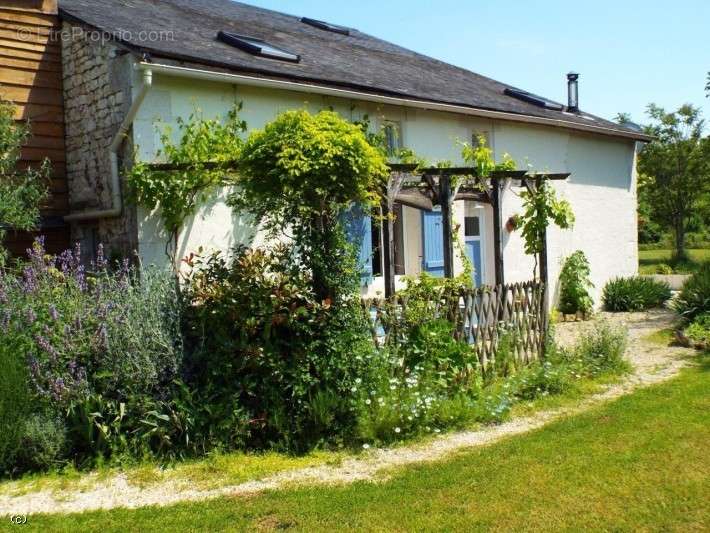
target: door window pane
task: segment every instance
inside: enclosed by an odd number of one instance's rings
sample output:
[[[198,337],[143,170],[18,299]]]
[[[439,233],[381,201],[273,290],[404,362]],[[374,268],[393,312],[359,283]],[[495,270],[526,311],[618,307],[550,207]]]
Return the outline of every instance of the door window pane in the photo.
[[[478,216],[465,216],[465,237],[480,237],[480,221]]]

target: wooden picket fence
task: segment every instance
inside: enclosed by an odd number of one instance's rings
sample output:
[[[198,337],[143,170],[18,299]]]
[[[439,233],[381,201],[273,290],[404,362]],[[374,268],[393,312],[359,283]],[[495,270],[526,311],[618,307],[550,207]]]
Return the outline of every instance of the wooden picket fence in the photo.
[[[417,315],[448,320],[453,326],[452,335],[475,346],[480,362],[484,369],[495,360],[500,341],[504,337],[517,360],[524,364],[540,358],[544,355],[547,321],[545,309],[545,287],[540,281],[529,281],[523,283],[445,292],[433,300],[414,304],[405,296],[398,294],[388,300],[379,298],[362,300],[362,308],[369,320],[373,341],[379,346],[398,344],[407,341],[406,335],[411,325],[407,323],[407,311],[410,305],[418,305]]]

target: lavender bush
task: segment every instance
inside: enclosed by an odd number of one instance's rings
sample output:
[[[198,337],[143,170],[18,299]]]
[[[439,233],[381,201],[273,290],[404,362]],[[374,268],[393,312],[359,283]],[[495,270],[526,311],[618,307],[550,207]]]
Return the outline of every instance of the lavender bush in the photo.
[[[87,270],[81,263],[79,246],[58,256],[46,255],[42,240],[37,240],[29,253],[29,260],[15,271],[0,273],[0,338],[4,347],[3,359],[12,361],[20,379],[27,380],[26,397],[52,420],[57,416],[88,420],[101,433],[101,416],[75,416],[100,399],[102,404],[117,405],[123,413],[133,411],[140,418],[151,405],[168,399],[182,360],[179,302],[175,280],[171,273],[151,268],[136,271],[125,261],[118,265],[108,265],[100,246],[96,263]],[[75,428],[69,423],[67,429],[75,441],[88,433],[84,428]]]

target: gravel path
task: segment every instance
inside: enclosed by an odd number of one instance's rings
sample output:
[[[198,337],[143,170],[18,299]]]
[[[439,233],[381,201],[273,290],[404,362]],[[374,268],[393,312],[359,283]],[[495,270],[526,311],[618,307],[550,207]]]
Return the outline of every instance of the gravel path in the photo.
[[[225,496],[248,495],[271,489],[283,488],[295,484],[329,484],[348,483],[359,480],[380,480],[386,477],[387,470],[409,464],[436,461],[458,451],[495,442],[506,437],[530,431],[562,417],[578,413],[592,406],[629,393],[638,388],[667,380],[677,374],[687,363],[692,350],[686,348],[661,346],[644,341],[644,336],[672,325],[673,318],[669,311],[658,310],[645,313],[601,314],[596,318],[627,326],[629,330],[629,344],[627,355],[635,370],[621,382],[610,386],[573,406],[539,412],[527,417],[517,418],[499,425],[476,430],[443,435],[427,443],[391,449],[380,449],[343,461],[339,466],[321,466],[288,471],[258,480],[211,490],[193,489],[186,482],[172,481],[142,488],[129,483],[125,475],[118,475],[107,480],[97,481],[84,491],[62,491],[45,490],[18,496],[0,495],[0,514],[69,513],[120,507],[135,508],[153,505],[163,506],[188,501],[196,501]],[[593,326],[592,322],[558,324],[555,333],[561,343],[569,344]]]

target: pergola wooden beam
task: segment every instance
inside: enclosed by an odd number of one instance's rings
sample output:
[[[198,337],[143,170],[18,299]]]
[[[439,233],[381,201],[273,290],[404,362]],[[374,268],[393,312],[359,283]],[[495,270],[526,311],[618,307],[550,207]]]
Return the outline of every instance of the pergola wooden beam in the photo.
[[[394,265],[394,223],[392,215],[395,203],[430,212],[437,204],[442,207],[445,276],[453,278],[453,244],[451,234],[451,209],[454,201],[470,200],[492,204],[494,218],[494,253],[496,284],[504,284],[504,270],[501,241],[501,229],[502,225],[500,199],[501,179],[521,180],[521,184],[531,190],[531,182],[538,187],[542,180],[566,180],[570,173],[530,173],[525,170],[514,170],[494,171],[487,177],[480,177],[476,167],[419,168],[416,164],[389,164],[391,175],[386,186],[381,207],[383,218],[383,245],[385,288],[386,297],[394,294]],[[236,161],[220,162],[203,162],[195,164],[169,164],[157,163],[148,165],[151,170],[165,172],[191,170],[222,170],[233,173],[239,169]],[[460,185],[456,190],[452,190],[451,179],[454,175],[474,182],[477,187],[471,187],[469,183]],[[541,278],[547,283],[547,253],[545,244],[540,266]]]
[[[453,201],[470,200],[492,204],[494,220],[493,224],[495,277],[497,285],[503,285],[505,281],[502,247],[501,186],[504,179],[520,180],[522,185],[531,190],[531,182],[539,186],[543,179],[552,180],[566,180],[570,173],[531,173],[525,170],[515,170],[495,171],[485,178],[478,175],[478,170],[474,167],[419,168],[415,165],[406,164],[394,164],[389,166],[393,174],[399,176],[393,201],[418,209],[430,211],[437,205],[441,205],[444,254],[444,273],[446,277],[453,277],[453,246],[451,216]],[[385,239],[385,292],[387,297],[394,293],[394,248],[392,238],[392,226],[389,226]],[[545,249],[541,257],[541,278],[547,283],[547,257],[545,244]],[[452,191],[451,179],[454,175],[474,182],[474,186],[467,182]],[[389,215],[393,207],[390,203],[387,210]]]

